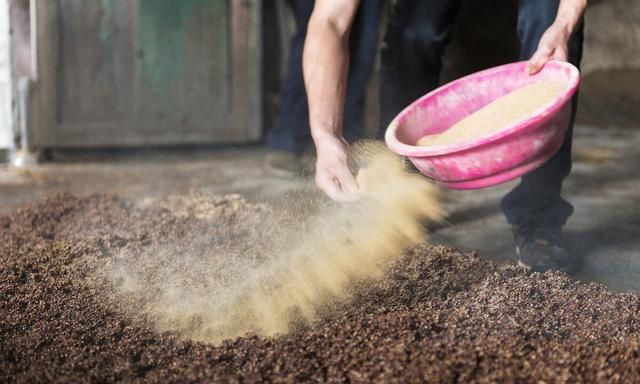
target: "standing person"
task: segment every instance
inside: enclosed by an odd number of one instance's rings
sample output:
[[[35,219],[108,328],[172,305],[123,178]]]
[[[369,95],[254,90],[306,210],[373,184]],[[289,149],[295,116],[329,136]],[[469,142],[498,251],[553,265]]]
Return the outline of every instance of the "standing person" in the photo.
[[[308,119],[309,113],[302,70],[302,59],[304,42],[307,32],[307,27],[314,5],[314,0],[293,0],[291,4],[296,24],[296,31],[291,39],[287,67],[282,87],[282,104],[274,126],[267,134],[266,144],[270,150],[265,159],[267,170],[276,175],[288,177],[304,172],[304,154],[312,148],[311,132]],[[351,55],[351,61],[348,67],[349,77],[346,86],[348,96],[344,110],[344,135],[351,141],[361,137],[364,130],[364,118],[365,92],[376,55],[381,7],[381,0],[366,0],[354,16],[352,32],[348,44]]]
[[[312,134],[317,152],[315,183],[334,200],[347,201],[357,199],[358,187],[348,167],[348,145],[342,134],[345,93],[349,55],[347,41],[353,18],[360,2],[353,0],[318,0],[310,19],[303,60],[305,81],[309,98],[309,116]],[[437,86],[442,63],[441,58],[449,39],[461,0],[397,0],[385,36],[381,64],[381,122],[384,127],[409,103]],[[572,116],[563,145],[554,157],[537,169],[522,177],[520,184],[504,197],[501,207],[513,230],[519,264],[528,269],[538,271],[553,269],[572,271],[577,267],[577,261],[562,244],[561,229],[573,211],[573,206],[560,196],[563,179],[569,174],[571,167],[571,139],[577,96],[573,100]],[[583,15],[587,0],[519,0],[517,30],[521,45],[520,59],[529,60],[527,69],[530,74],[538,72],[549,59],[568,61],[578,66],[582,55],[583,29]]]

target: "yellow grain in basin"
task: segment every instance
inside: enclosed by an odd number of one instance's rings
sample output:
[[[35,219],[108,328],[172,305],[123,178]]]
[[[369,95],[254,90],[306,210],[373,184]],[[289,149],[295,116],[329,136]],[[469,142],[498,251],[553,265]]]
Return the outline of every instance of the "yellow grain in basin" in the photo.
[[[442,133],[424,136],[417,141],[416,146],[439,146],[469,142],[500,130],[511,123],[519,120],[531,114],[539,108],[551,101],[566,88],[566,82],[551,80],[546,80],[527,85],[498,98],[484,107],[464,118]]]

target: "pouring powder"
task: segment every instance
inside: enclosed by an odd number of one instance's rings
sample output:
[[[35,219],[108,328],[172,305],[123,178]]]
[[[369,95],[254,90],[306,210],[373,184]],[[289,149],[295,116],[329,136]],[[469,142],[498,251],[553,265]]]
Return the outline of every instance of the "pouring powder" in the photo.
[[[532,114],[538,109],[552,100],[566,88],[566,82],[551,80],[545,80],[522,87],[498,98],[484,107],[464,118],[442,133],[424,136],[417,141],[416,146],[439,146],[469,142],[496,132],[510,124]]]

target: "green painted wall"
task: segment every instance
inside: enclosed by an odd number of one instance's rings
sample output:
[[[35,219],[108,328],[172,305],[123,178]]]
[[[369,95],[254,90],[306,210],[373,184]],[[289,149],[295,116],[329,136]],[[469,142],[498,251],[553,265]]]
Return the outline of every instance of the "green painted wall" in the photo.
[[[215,48],[216,55],[209,58],[220,63],[211,68],[215,71],[225,71],[227,58],[228,0],[140,0],[138,31],[139,57],[138,68],[141,85],[143,113],[163,114],[183,106],[183,93],[193,87],[187,71],[192,63],[186,63],[189,59],[186,55],[187,44],[202,39],[202,36],[190,36],[189,33],[205,33],[213,29],[218,32],[204,38],[204,42],[210,46],[199,47],[203,51]],[[204,22],[211,25],[193,27],[194,23]],[[211,67],[208,63],[202,61],[199,65]],[[218,76],[222,82],[225,76]]]

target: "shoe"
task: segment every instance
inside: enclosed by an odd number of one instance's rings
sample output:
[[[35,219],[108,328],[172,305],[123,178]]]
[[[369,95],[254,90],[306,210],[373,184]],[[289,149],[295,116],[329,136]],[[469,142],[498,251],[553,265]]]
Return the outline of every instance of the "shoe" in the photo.
[[[545,228],[532,231],[523,231],[521,227],[514,226],[513,230],[516,243],[516,252],[518,259],[518,265],[529,271],[536,272],[545,272],[550,270],[554,270],[569,273],[575,273],[579,268],[579,260],[571,254],[563,244],[560,228]]]
[[[279,150],[271,150],[265,157],[265,165],[267,172],[277,177],[288,178],[305,177],[313,174],[315,164],[314,157],[310,155],[291,151]]]

